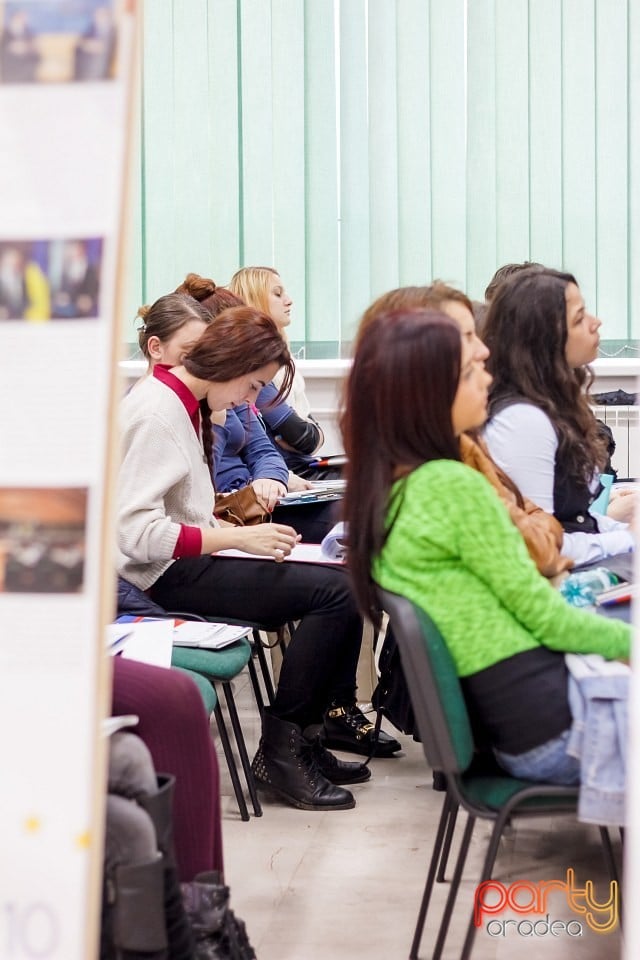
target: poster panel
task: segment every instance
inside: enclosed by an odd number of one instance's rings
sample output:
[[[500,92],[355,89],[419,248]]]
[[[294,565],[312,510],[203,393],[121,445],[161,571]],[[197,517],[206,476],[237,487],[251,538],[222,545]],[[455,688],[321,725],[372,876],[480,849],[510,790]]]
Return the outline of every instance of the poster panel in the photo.
[[[113,452],[114,368],[121,338],[117,315],[125,176],[136,62],[136,10],[132,0],[17,0],[0,4],[0,528],[0,779],[2,786],[0,829],[0,957],[9,959],[86,960],[96,954],[103,832],[105,774],[101,721],[109,707],[109,663],[104,644],[104,622],[110,616],[114,586],[107,475]]]

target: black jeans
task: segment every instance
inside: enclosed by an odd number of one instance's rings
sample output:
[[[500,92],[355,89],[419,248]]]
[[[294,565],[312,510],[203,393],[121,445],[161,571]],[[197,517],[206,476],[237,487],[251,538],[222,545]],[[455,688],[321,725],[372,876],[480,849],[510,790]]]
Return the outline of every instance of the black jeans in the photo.
[[[362,623],[352,595],[346,571],[339,567],[287,561],[280,563],[270,560],[207,556],[177,559],[148,591],[153,600],[166,609],[249,622],[273,629],[288,621],[300,621],[284,657],[274,707],[274,715],[304,727],[321,721],[323,712],[332,700],[349,703],[355,695],[357,665],[362,637]]]

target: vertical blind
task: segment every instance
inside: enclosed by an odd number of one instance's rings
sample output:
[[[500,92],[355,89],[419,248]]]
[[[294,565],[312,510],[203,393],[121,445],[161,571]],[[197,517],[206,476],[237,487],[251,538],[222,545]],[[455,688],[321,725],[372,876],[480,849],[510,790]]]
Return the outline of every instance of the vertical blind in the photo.
[[[640,59],[629,52],[640,49],[640,5],[632,0],[171,0],[145,3],[139,197],[134,216],[130,280],[132,303],[149,301],[173,289],[192,270],[225,283],[240,265],[276,266],[295,302],[291,340],[306,343],[307,356],[335,356],[352,337],[360,313],[375,296],[392,287],[444,279],[479,299],[497,266],[510,261],[536,260],[575,272],[589,306],[604,319],[603,337],[622,342],[639,336],[634,311],[640,292],[640,212],[639,153]]]

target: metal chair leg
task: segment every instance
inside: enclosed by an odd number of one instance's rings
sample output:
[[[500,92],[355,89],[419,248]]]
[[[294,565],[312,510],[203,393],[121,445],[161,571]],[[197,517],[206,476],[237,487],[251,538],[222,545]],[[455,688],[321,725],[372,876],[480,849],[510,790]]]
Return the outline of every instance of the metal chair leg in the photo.
[[[249,815],[246,803],[241,786],[237,768],[223,716],[219,700],[213,712],[224,753],[242,821],[249,821]]]
[[[265,650],[260,638],[260,631],[254,628],[254,642],[258,660],[261,668],[262,675],[267,697],[268,704],[273,705],[275,698],[275,693],[266,655]]]
[[[409,956],[409,960],[418,960],[418,956],[429,904],[437,868],[445,835],[445,829],[449,820],[449,796],[445,795],[435,840],[417,920]]]
[[[475,823],[475,818],[470,814],[467,820],[448,896],[442,917],[434,950],[431,960],[439,960],[443,950],[464,867],[466,860]],[[462,954],[468,958],[468,954],[464,955],[464,949]],[[475,933],[475,926],[472,931]]]
[[[502,809],[494,823],[494,824],[485,858],[482,872],[478,882],[481,883],[491,878],[499,847],[499,843],[505,827],[509,821],[511,814]],[[474,912],[472,908],[471,916],[469,922],[461,956],[461,960],[468,960],[471,953],[476,932],[476,927],[474,921]]]
[[[607,826],[600,826],[599,829],[605,864],[611,880],[616,882],[618,893],[618,917],[621,929],[623,928],[622,891],[622,887],[620,881],[620,877],[613,850],[611,839]]]
[[[223,686],[231,723],[233,728],[240,759],[244,772],[255,815],[258,817],[262,816],[262,808],[258,796],[255,780],[249,759],[242,729],[240,723],[230,681],[224,681]]]
[[[454,833],[457,817],[458,809],[458,805],[447,796],[448,812],[448,817],[447,830],[442,849],[438,871],[436,877],[436,882],[441,883],[445,881],[445,873]]]
[[[264,700],[257,673],[252,656],[249,660],[247,665],[257,707],[261,718],[263,717],[264,711]]]

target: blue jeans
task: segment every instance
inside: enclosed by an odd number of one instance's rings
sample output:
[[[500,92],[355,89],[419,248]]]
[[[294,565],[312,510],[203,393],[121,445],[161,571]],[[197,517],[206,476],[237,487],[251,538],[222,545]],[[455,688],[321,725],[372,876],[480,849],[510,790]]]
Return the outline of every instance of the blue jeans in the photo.
[[[500,766],[513,776],[523,779],[560,785],[570,786],[577,785],[580,781],[580,763],[578,759],[566,753],[571,731],[566,729],[561,735],[522,754],[511,755],[495,749],[494,753]]]

